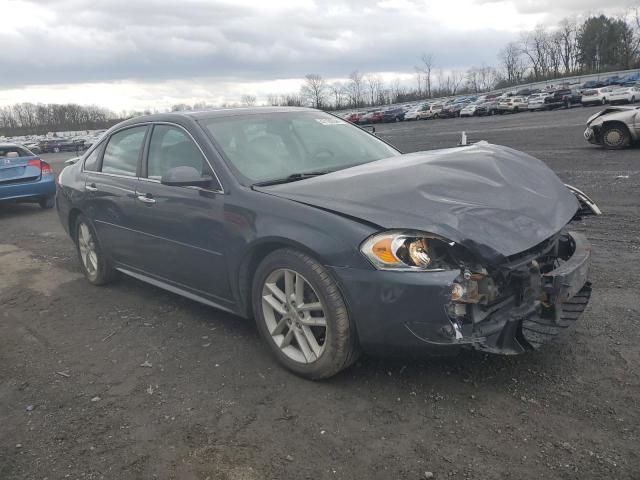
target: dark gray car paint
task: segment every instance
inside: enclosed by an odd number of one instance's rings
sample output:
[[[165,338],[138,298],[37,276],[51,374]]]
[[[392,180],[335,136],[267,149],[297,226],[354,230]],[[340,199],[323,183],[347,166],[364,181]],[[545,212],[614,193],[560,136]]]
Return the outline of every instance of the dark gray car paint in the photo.
[[[508,202],[530,184],[538,186],[541,193],[525,192],[530,199],[541,197],[536,207],[523,207],[538,213],[547,229],[577,207],[576,199],[558,187],[559,180],[535,159],[500,147],[486,146],[396,157],[389,160],[399,162],[404,180],[417,185],[404,162],[423,163],[432,156],[434,168],[451,187],[467,189],[451,192],[434,184],[434,190],[401,198],[399,185],[387,185],[390,168],[384,160],[373,166],[385,174],[366,173],[367,182],[360,182],[348,171],[286,185],[255,190],[243,186],[234,176],[206,133],[197,123],[198,118],[252,113],[243,110],[186,114],[163,114],[129,120],[106,133],[105,140],[116,129],[141,123],[168,122],[180,125],[190,132],[211,164],[225,192],[210,197],[203,193],[196,202],[183,200],[195,210],[181,217],[181,233],[176,225],[158,218],[155,232],[142,232],[141,225],[131,223],[130,197],[150,189],[140,179],[133,190],[126,179],[122,180],[124,198],[115,198],[117,189],[90,195],[84,188],[87,173],[82,171],[83,160],[67,167],[60,175],[57,206],[63,226],[69,231],[78,213],[83,213],[93,220],[100,218],[122,219],[129,222],[124,229],[135,230],[133,240],[126,240],[127,235],[118,236],[111,242],[102,241],[105,253],[113,258],[116,250],[120,259],[115,263],[122,267],[141,264],[140,249],[154,235],[160,243],[145,253],[144,268],[138,267],[134,272],[164,288],[178,287],[191,293],[193,298],[208,301],[246,317],[251,316],[250,297],[251,275],[259,259],[273,249],[289,246],[308,253],[325,265],[343,293],[362,347],[366,350],[386,349],[391,346],[436,349],[411,333],[405,326],[428,323],[428,330],[443,340],[442,329],[451,326],[444,306],[449,302],[450,281],[460,272],[451,271],[428,274],[376,271],[359,250],[359,246],[367,237],[388,226],[386,221],[398,216],[390,225],[405,228],[428,227],[429,208],[435,208],[450,224],[456,211],[456,195],[463,201],[460,208],[468,219],[473,208],[487,219],[491,212],[508,212],[508,221],[522,224],[514,205],[509,206],[482,196],[482,191],[491,191],[493,185],[504,185],[496,191]],[[172,277],[171,269],[165,266],[180,263],[170,240],[175,233],[185,248],[209,250],[222,253],[219,263],[200,266],[204,268],[221,268],[218,285],[212,285],[206,275],[187,287]],[[368,196],[377,203],[382,192],[395,191],[389,197],[397,200],[393,210],[386,210],[373,202],[368,210],[361,204],[339,206],[339,202],[331,202],[331,208],[322,208],[329,200],[321,193],[326,188],[332,189],[334,196],[356,194],[337,191],[338,186],[364,189],[357,198],[363,203]],[[480,221],[484,237],[476,238],[471,228],[456,230],[442,221],[444,235],[467,244],[490,240],[490,230],[496,223]],[[518,178],[508,166],[508,155],[521,164],[533,163],[527,174],[541,178]],[[299,195],[306,187],[315,190],[315,200],[293,201],[285,196]],[[215,229],[215,247],[200,227],[203,216],[209,216],[208,233]],[[513,235],[510,225],[497,225],[496,235]],[[153,194],[168,198],[172,196],[156,183]],[[460,184],[453,178],[464,169],[465,164],[470,170]],[[287,109],[259,108],[255,113],[280,112]],[[113,177],[102,181],[116,188],[121,180]],[[490,167],[481,158],[501,157]],[[458,347],[450,338],[447,352],[454,353]],[[510,180],[518,182],[520,190],[504,184]],[[554,221],[544,220],[544,205]],[[426,177],[421,176],[420,185],[427,186]],[[496,254],[494,249],[485,247],[485,253]],[[177,216],[177,211],[166,211],[166,215]],[[553,198],[567,204],[553,205]],[[444,206],[437,207],[439,196]],[[558,216],[555,212],[558,207],[563,213]],[[463,225],[473,226],[471,219]],[[453,167],[446,171],[448,161]],[[138,170],[144,172],[144,163]]]
[[[257,190],[369,221],[388,229],[397,228],[414,229],[433,233],[464,245],[488,259],[512,255],[529,249],[556,233],[571,220],[579,206],[575,197],[552,171],[540,161],[526,154],[508,148],[481,142],[468,147],[417,153],[384,159],[299,182],[266,187],[256,187]]]

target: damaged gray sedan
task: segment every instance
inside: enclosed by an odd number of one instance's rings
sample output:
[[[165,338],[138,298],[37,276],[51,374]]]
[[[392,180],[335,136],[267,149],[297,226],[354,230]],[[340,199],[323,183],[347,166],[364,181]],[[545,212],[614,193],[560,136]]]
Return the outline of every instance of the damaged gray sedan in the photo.
[[[330,377],[351,364],[361,351],[380,353],[414,350],[453,354],[464,348],[509,355],[535,350],[571,326],[586,308],[592,291],[588,279],[592,251],[584,235],[570,230],[570,221],[600,211],[584,193],[563,184],[545,164],[527,154],[484,142],[451,149],[404,154],[379,138],[337,117],[311,109],[259,108],[154,115],[132,119],[115,126],[79,160],[60,173],[57,206],[62,223],[74,241],[85,276],[94,285],[106,284],[120,272],[183,296],[254,320],[269,349],[280,363],[297,374],[313,379]]]
[[[592,116],[587,121],[587,127],[584,132],[584,136],[587,141],[593,144],[601,145],[609,149],[620,149],[625,148],[640,140],[640,107],[628,106],[613,106],[603,110]]]

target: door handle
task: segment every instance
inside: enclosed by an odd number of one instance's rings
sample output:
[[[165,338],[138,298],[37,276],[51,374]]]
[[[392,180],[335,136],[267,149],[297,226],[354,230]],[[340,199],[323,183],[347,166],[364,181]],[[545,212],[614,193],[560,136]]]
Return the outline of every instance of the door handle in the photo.
[[[153,197],[149,194],[141,194],[137,195],[137,197],[138,200],[144,203],[151,204],[155,204],[156,202],[156,200],[152,198]]]
[[[93,183],[89,185],[85,185],[85,190],[90,192],[94,192],[98,191],[98,189],[95,184],[96,183]]]

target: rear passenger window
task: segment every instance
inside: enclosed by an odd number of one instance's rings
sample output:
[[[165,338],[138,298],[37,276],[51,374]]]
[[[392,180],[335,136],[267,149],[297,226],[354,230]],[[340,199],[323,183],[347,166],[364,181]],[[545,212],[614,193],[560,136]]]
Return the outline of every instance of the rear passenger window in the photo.
[[[135,177],[137,174],[137,166],[143,147],[145,135],[147,129],[146,125],[127,129],[114,134],[111,136],[105,149],[102,165],[102,172],[107,173]]]
[[[147,175],[150,179],[160,180],[167,171],[173,168],[186,166],[194,168],[203,175],[211,175],[211,172],[202,154],[199,149],[193,141],[184,131],[179,128],[167,125],[156,125],[153,130],[149,147]]]

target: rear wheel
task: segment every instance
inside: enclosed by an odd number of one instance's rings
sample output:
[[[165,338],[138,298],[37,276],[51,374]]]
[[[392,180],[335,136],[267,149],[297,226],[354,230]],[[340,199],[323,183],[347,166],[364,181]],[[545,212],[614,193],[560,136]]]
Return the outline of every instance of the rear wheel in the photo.
[[[304,253],[291,249],[281,249],[270,254],[262,261],[255,274],[252,292],[253,308],[258,329],[279,362],[292,372],[310,379],[328,378],[352,364],[359,352],[355,329],[352,324],[343,298],[335,282],[322,265]]]
[[[117,271],[113,268],[111,263],[108,258],[104,255],[99,243],[95,229],[89,220],[81,214],[76,221],[76,241],[77,249],[82,269],[85,276],[90,283],[94,285],[102,285],[108,283],[117,277]]]
[[[50,209],[54,207],[55,205],[55,198],[53,197],[46,197],[41,199],[40,199],[38,203],[42,209]]]
[[[601,100],[601,104],[604,105],[607,103],[606,98],[604,98]]]
[[[608,149],[620,149],[629,146],[630,142],[630,135],[627,128],[624,124],[614,123],[616,124],[611,124],[604,127],[602,133],[603,146]]]

